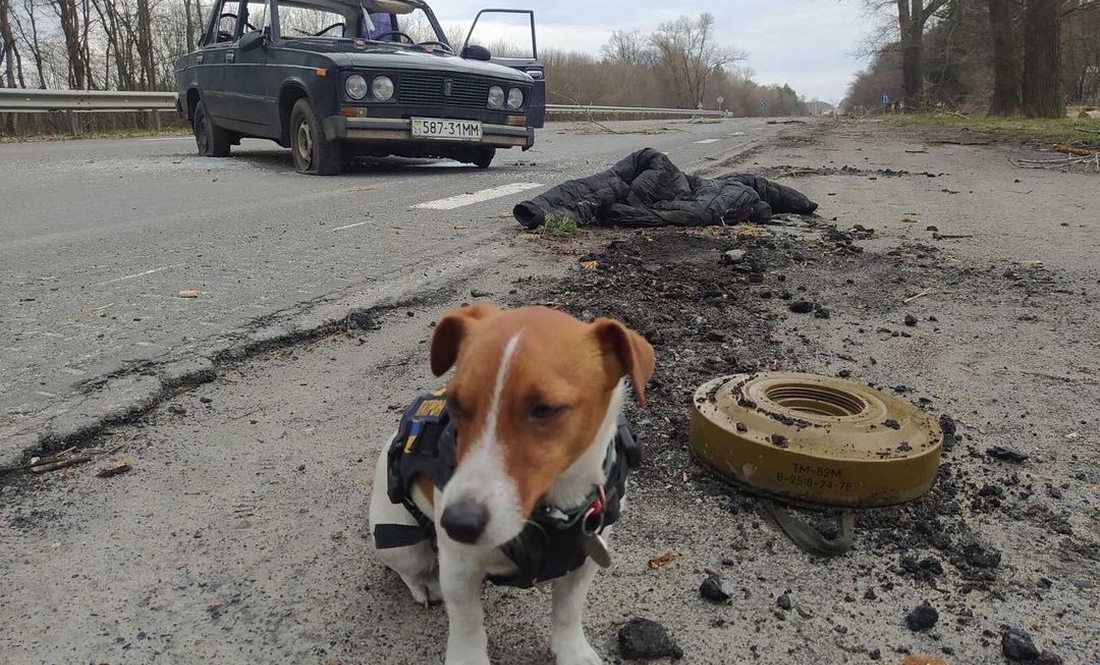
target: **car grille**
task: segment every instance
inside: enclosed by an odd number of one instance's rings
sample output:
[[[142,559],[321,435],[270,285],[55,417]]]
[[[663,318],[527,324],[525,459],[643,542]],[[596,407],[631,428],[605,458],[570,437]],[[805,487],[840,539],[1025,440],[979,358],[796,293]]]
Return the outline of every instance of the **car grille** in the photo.
[[[397,85],[398,97],[402,104],[418,104],[482,109],[486,108],[490,82],[484,79],[466,78],[417,72],[401,74]],[[445,82],[451,80],[451,92],[449,96],[444,94]]]

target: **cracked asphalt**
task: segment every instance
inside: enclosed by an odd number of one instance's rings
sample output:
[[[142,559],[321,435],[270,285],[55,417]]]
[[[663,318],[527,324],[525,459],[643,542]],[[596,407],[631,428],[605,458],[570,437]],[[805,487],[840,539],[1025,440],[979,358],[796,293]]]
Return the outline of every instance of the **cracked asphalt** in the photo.
[[[384,159],[351,167],[339,178],[312,178],[295,175],[288,152],[267,141],[246,140],[230,159],[197,158],[190,137],[0,144],[0,207],[6,220],[0,227],[0,285],[5,293],[0,322],[0,459],[11,459],[3,440],[36,435],[44,420],[72,411],[66,400],[102,383],[102,377],[154,361],[208,355],[210,339],[228,334],[247,335],[269,317],[308,302],[388,297],[411,278],[422,277],[425,284],[445,266],[463,264],[459,272],[476,270],[495,249],[497,233],[514,229],[510,206],[557,182],[601,169],[637,148],[651,145],[670,152],[687,168],[712,165],[774,135],[779,130],[761,120],[737,119],[709,125],[678,120],[612,123],[617,134],[587,125],[550,124],[530,151],[499,151],[494,167],[486,171],[446,161]],[[466,205],[445,210],[413,207],[473,193]],[[201,292],[195,300],[178,297],[183,289]],[[491,199],[497,187],[511,193]]]

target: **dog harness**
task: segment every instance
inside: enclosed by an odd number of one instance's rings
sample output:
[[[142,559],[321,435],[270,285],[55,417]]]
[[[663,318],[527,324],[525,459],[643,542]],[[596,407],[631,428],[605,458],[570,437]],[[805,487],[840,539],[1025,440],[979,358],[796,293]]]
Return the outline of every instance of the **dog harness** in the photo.
[[[501,550],[518,569],[513,575],[491,576],[489,580],[502,585],[526,588],[561,577],[583,565],[589,556],[585,546],[586,540],[596,537],[618,519],[628,471],[640,465],[642,452],[625,419],[620,417],[615,437],[609,444],[604,463],[605,483],[596,486],[581,505],[566,510],[540,502],[535,508],[523,531],[515,538],[502,546]],[[437,536],[433,520],[418,508],[412,498],[413,485],[417,476],[426,476],[436,488],[443,489],[455,472],[457,433],[449,414],[445,392],[441,390],[420,397],[404,412],[397,434],[388,450],[388,496],[393,503],[403,505],[416,520],[418,525],[376,524],[373,534],[377,550],[409,546],[426,540],[436,550]]]

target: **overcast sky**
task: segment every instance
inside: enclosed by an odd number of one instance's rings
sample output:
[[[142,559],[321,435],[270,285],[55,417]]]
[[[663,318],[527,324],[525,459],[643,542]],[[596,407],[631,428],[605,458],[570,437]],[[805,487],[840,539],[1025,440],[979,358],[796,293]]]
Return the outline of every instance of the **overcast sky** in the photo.
[[[755,80],[761,83],[789,83],[799,94],[836,103],[842,99],[853,74],[866,67],[866,60],[854,56],[871,28],[858,0],[645,0],[556,0],[552,3],[533,0],[431,0],[432,8],[443,22],[468,21],[483,7],[535,8],[540,47],[596,52],[614,30],[639,30],[650,32],[660,23],[684,14],[695,16],[707,10],[715,15],[721,41],[747,52],[749,57],[744,65],[755,71]]]

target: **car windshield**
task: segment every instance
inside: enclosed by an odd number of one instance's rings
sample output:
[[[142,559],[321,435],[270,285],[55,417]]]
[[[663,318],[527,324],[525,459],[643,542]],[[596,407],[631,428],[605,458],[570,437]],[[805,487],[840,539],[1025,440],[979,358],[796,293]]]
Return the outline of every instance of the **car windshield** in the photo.
[[[421,6],[396,0],[365,0],[361,3],[333,0],[289,0],[278,3],[280,35],[285,38],[329,38],[362,39],[400,46],[415,47],[424,42],[446,42],[446,37],[437,30],[434,18]]]

